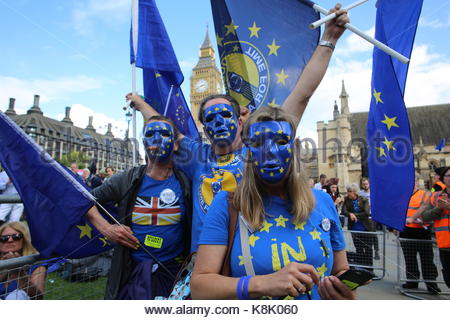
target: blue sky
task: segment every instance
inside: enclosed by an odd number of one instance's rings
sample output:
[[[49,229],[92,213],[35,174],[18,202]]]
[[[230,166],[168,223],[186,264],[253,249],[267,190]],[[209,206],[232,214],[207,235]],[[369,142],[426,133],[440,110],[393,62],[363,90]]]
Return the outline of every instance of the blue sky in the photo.
[[[64,106],[72,106],[72,118],[77,125],[83,127],[87,125],[88,115],[94,115],[94,125],[102,131],[108,122],[112,122],[116,135],[123,135],[126,124],[123,108],[125,94],[131,90],[131,73],[129,63],[129,36],[131,0],[60,0],[0,0],[0,38],[2,42],[0,53],[0,110],[6,110],[10,96],[16,98],[16,108],[19,113],[24,112],[32,105],[34,93],[41,95],[41,108],[47,116],[63,118]],[[450,73],[450,1],[425,0],[417,34],[406,89],[405,101],[408,106],[443,103],[450,103],[450,92],[447,78]],[[345,80],[346,89],[350,96],[350,111],[367,111],[370,98],[370,88],[372,47],[347,31],[336,49],[326,76],[310,103],[300,126],[300,135],[316,139],[315,126],[317,121],[331,119],[334,100],[338,99],[341,88],[341,80]],[[208,24],[213,41],[213,23],[209,0],[182,1],[178,0],[156,0],[185,77],[184,92],[188,100],[190,71],[197,61],[199,48],[204,38]],[[351,23],[370,34],[374,34],[375,14],[375,0],[371,0],[351,11]],[[334,6],[334,1],[322,0],[318,4],[327,8]],[[142,80],[138,84],[138,90],[142,91]],[[349,4],[352,0],[343,3]]]

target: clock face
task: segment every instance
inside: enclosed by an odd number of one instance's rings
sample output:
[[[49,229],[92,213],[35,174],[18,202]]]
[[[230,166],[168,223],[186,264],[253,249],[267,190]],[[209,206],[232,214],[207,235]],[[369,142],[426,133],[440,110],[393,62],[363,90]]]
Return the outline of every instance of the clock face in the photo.
[[[205,92],[208,88],[208,82],[202,78],[195,83],[195,88],[196,92],[200,93]]]

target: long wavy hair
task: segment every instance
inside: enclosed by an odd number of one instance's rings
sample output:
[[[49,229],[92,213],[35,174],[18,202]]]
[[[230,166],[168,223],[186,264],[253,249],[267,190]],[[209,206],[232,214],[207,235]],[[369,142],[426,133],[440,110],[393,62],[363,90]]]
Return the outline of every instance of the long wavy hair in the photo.
[[[247,153],[247,157],[243,177],[236,190],[234,198],[234,204],[252,228],[257,229],[261,226],[265,218],[266,214],[263,203],[263,197],[270,195],[267,189],[269,186],[260,177],[255,166],[251,160],[250,153]],[[294,149],[292,153],[293,158],[291,162],[284,181],[284,189],[288,198],[292,203],[290,210],[292,214],[292,223],[296,224],[306,221],[315,205],[315,200],[311,190],[308,185],[308,179],[301,167],[299,155],[299,145],[294,142]],[[297,127],[297,121],[290,115],[278,107],[263,106],[253,113],[245,123],[242,135],[242,141],[249,141],[249,126],[257,122],[274,121],[285,121],[290,124],[295,135]]]
[[[15,222],[9,222],[4,224],[0,226],[0,236],[6,228],[9,227],[15,230],[23,235],[23,237],[22,256],[26,256],[38,253],[38,252],[33,246],[31,243],[31,238],[30,234],[29,229],[25,224],[19,221]]]

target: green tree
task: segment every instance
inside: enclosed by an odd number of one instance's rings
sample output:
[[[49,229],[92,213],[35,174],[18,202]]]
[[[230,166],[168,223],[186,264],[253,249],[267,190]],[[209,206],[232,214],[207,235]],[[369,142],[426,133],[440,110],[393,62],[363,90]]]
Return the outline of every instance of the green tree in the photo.
[[[81,169],[85,168],[87,163],[89,162],[90,158],[85,155],[84,153],[74,151],[70,153],[62,156],[60,160],[61,164],[67,167],[69,167],[72,162],[77,162],[79,168]]]

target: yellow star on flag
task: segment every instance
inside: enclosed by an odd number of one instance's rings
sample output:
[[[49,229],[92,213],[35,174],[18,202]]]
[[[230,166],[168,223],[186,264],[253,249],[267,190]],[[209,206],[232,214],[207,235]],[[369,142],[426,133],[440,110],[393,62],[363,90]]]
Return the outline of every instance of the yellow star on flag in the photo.
[[[284,218],[281,214],[279,217],[274,219],[277,223],[276,222],[276,226],[279,226],[286,227],[285,222],[289,220],[288,218]]]
[[[394,140],[389,141],[391,140],[389,140],[385,137],[384,136],[385,141],[381,142],[386,145],[388,151],[392,149],[395,150],[397,149],[393,146]]]
[[[279,105],[280,104],[276,104],[275,99],[274,97],[271,102],[268,103],[269,106],[274,107],[278,107]]]
[[[262,231],[266,231],[268,234],[270,231],[270,227],[274,226],[273,225],[272,223],[269,223],[265,220],[264,219],[263,226],[260,230],[262,233]]]
[[[286,85],[286,80],[289,76],[284,73],[284,69],[282,69],[280,73],[276,73],[277,80],[276,83],[282,83],[285,87]]]
[[[320,267],[317,268],[317,272],[318,272],[321,278],[324,277],[325,274],[328,269],[325,264],[324,262]]]
[[[295,230],[302,229],[300,230],[304,230],[304,226],[306,225],[306,222],[300,222],[302,223],[295,224]]]
[[[276,39],[274,39],[271,45],[267,45],[267,47],[268,47],[270,51],[269,52],[269,57],[272,53],[273,54],[277,56],[277,50],[281,47],[277,45],[276,46],[275,40]]]
[[[242,256],[238,256],[239,262],[239,266],[240,266],[244,265],[245,261],[244,263],[244,257]],[[253,256],[250,256],[250,259],[253,259]]]
[[[393,117],[391,118],[387,117],[386,113],[385,116],[384,114],[385,120],[381,121],[383,123],[387,125],[388,129],[389,131],[393,125],[395,127],[399,127],[395,122],[395,121],[397,117]]]
[[[157,78],[161,77],[161,74],[157,72],[155,74],[156,79]]]
[[[240,46],[236,45],[233,47],[233,51],[235,52],[239,51],[239,47]]]
[[[102,241],[102,247],[104,247],[108,245],[107,239],[103,237],[99,237],[99,240]]]
[[[259,239],[261,238],[257,236],[256,236],[253,234],[251,234],[251,235],[248,240],[249,240],[249,244],[253,247],[255,246],[255,242]]]
[[[234,21],[232,19],[229,25],[225,25],[225,27],[227,30],[225,36],[226,36],[231,33],[235,35],[236,35],[236,29],[240,26],[234,25]]]
[[[376,101],[376,105],[377,104],[379,103],[377,102],[384,103],[381,98],[381,91],[379,92],[378,93],[374,87],[373,91],[373,95]]]
[[[385,151],[383,147],[375,147],[375,150],[376,148],[379,152],[378,156],[380,157],[385,156],[386,156],[386,155]]]
[[[256,38],[260,38],[259,37],[258,33],[261,28],[256,26],[256,22],[253,22],[253,26],[248,28],[251,32],[250,37],[251,39],[254,35]]]
[[[81,230],[80,235],[80,239],[85,236],[87,236],[90,240],[92,237],[92,228],[87,224],[86,224],[83,226],[77,225],[77,227]]]
[[[320,237],[321,233],[319,232],[314,228],[315,229],[311,232],[310,233],[312,237],[313,240],[320,240]]]
[[[222,42],[224,38],[220,37],[218,33],[216,33],[216,39],[217,43],[219,46],[223,46],[223,42]]]

